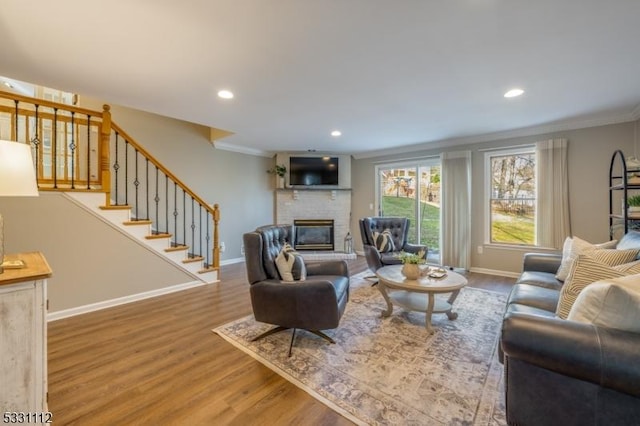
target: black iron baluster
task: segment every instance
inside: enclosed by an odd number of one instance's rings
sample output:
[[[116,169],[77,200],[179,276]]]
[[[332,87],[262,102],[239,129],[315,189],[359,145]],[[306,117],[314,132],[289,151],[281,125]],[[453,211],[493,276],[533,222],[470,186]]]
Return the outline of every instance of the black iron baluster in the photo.
[[[91,181],[91,125],[91,115],[87,115],[87,189],[90,189]]]
[[[177,219],[178,215],[177,206],[177,184],[178,183],[174,182],[174,209],[173,213],[174,219],[174,225],[175,245],[177,246],[179,245],[178,236]]]
[[[36,155],[35,157],[37,176],[40,177],[40,169],[39,167],[40,161],[39,154],[40,156],[39,144],[40,146],[39,133],[39,105],[35,104],[35,137],[30,142],[34,145]],[[37,179],[38,183],[39,188],[39,179]]]
[[[169,214],[169,210],[168,189],[169,191],[168,184],[169,186],[168,176],[165,174],[165,229],[168,234],[169,232],[169,217],[168,219]]]
[[[206,235],[206,245],[207,267],[210,267],[212,264],[210,245],[210,229],[209,227],[211,220],[209,216],[211,214],[210,213],[207,209],[206,222],[206,226],[207,230]]]
[[[17,142],[19,141],[18,136],[19,122],[18,118],[19,112],[19,102],[18,100],[14,100],[15,106],[15,141]]]
[[[114,193],[115,205],[119,205],[118,187],[119,171],[120,166],[119,163],[119,149],[118,147],[119,143],[118,139],[119,135],[117,131],[115,133],[115,161],[113,165],[114,173]]]
[[[146,163],[145,170],[145,200],[146,206],[145,215],[145,219],[148,220],[150,219],[149,214],[149,163],[149,159],[145,157],[145,165]]]
[[[75,142],[75,122],[74,120],[75,116],[75,112],[71,111],[71,143],[69,147],[71,151],[71,188],[75,190],[75,181],[74,183],[75,175],[75,151],[76,147]]]
[[[57,188],[57,135],[58,137],[57,130],[57,114],[58,108],[54,108],[53,134],[52,143],[52,153],[53,157],[52,160],[53,174],[54,188]]]
[[[135,179],[133,183],[134,183],[135,189],[135,220],[139,220],[139,186],[140,183],[138,177],[138,151],[139,150],[135,149]]]
[[[184,245],[187,245],[186,235],[186,193],[183,188],[182,190],[183,196],[183,208],[182,212],[183,220],[183,237]],[[188,251],[188,257],[191,258],[192,256]]]
[[[203,207],[199,202],[199,220],[198,227],[200,255],[202,256],[202,239],[203,241],[202,234],[202,228],[203,230],[202,223],[202,213]],[[205,265],[206,267],[206,263],[205,261]]]
[[[191,211],[192,215],[191,220],[191,228],[192,238],[191,242],[193,246],[192,250],[194,254],[194,258],[196,254],[195,233],[195,228],[194,201],[195,201],[193,197],[191,197],[192,202],[191,205]]]
[[[159,202],[160,200],[158,191],[159,177],[158,172],[159,174],[158,168],[159,167],[155,166],[155,199],[154,197],[155,205],[155,220],[156,226],[158,233],[160,233],[159,222]]]
[[[124,179],[125,185],[125,205],[129,205],[128,200],[128,169],[129,171],[128,164],[128,163],[129,141],[125,138],[125,181]]]

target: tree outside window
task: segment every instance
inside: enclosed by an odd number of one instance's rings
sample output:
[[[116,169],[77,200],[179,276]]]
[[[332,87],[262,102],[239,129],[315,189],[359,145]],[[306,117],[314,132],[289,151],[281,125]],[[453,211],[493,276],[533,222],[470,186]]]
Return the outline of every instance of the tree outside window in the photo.
[[[535,219],[536,215],[536,192],[535,153],[533,149],[494,153],[487,154],[489,173],[490,196],[489,221],[489,242],[494,243],[529,245],[536,245]]]

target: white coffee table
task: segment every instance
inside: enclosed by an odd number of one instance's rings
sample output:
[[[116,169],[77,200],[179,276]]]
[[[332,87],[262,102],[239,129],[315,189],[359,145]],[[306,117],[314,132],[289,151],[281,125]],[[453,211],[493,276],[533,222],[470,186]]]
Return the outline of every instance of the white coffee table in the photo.
[[[433,313],[445,313],[451,321],[457,319],[457,313],[452,311],[452,305],[461,290],[468,283],[465,277],[453,271],[448,271],[444,277],[440,278],[423,277],[417,280],[409,280],[401,273],[402,265],[391,265],[380,268],[375,272],[379,280],[378,287],[387,304],[387,309],[381,313],[384,318],[392,314],[394,304],[411,311],[425,312],[426,324],[427,331],[431,334],[435,332],[430,321]],[[448,298],[435,296],[443,293],[451,293]]]

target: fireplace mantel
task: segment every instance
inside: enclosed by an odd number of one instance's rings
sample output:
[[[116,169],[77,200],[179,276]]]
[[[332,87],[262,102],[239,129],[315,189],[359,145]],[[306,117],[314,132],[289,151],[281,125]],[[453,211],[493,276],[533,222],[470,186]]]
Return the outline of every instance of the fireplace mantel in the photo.
[[[304,188],[275,189],[276,223],[293,224],[295,219],[332,219],[334,223],[334,234],[335,246],[337,250],[342,250],[344,239],[350,230],[351,208],[351,189],[341,188],[337,189],[323,188],[312,189]]]

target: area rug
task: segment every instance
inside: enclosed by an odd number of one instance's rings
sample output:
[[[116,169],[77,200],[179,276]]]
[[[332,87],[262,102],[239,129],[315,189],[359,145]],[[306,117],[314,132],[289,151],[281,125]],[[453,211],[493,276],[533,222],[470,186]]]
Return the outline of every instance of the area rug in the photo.
[[[381,313],[386,305],[380,293],[362,273],[351,278],[350,300],[338,328],[325,332],[337,342],[333,344],[305,331],[297,331],[292,357],[287,357],[291,332],[286,330],[255,342],[249,340],[273,326],[257,322],[249,316],[216,328],[214,332],[355,423],[365,425],[506,425],[502,382],[503,370],[496,356],[497,343],[506,296],[498,293],[468,287],[463,289],[454,304],[454,309],[460,316],[451,322],[444,314],[434,314],[432,324],[438,331],[430,336],[425,329],[424,314],[407,312],[395,306],[391,317],[382,318]]]

